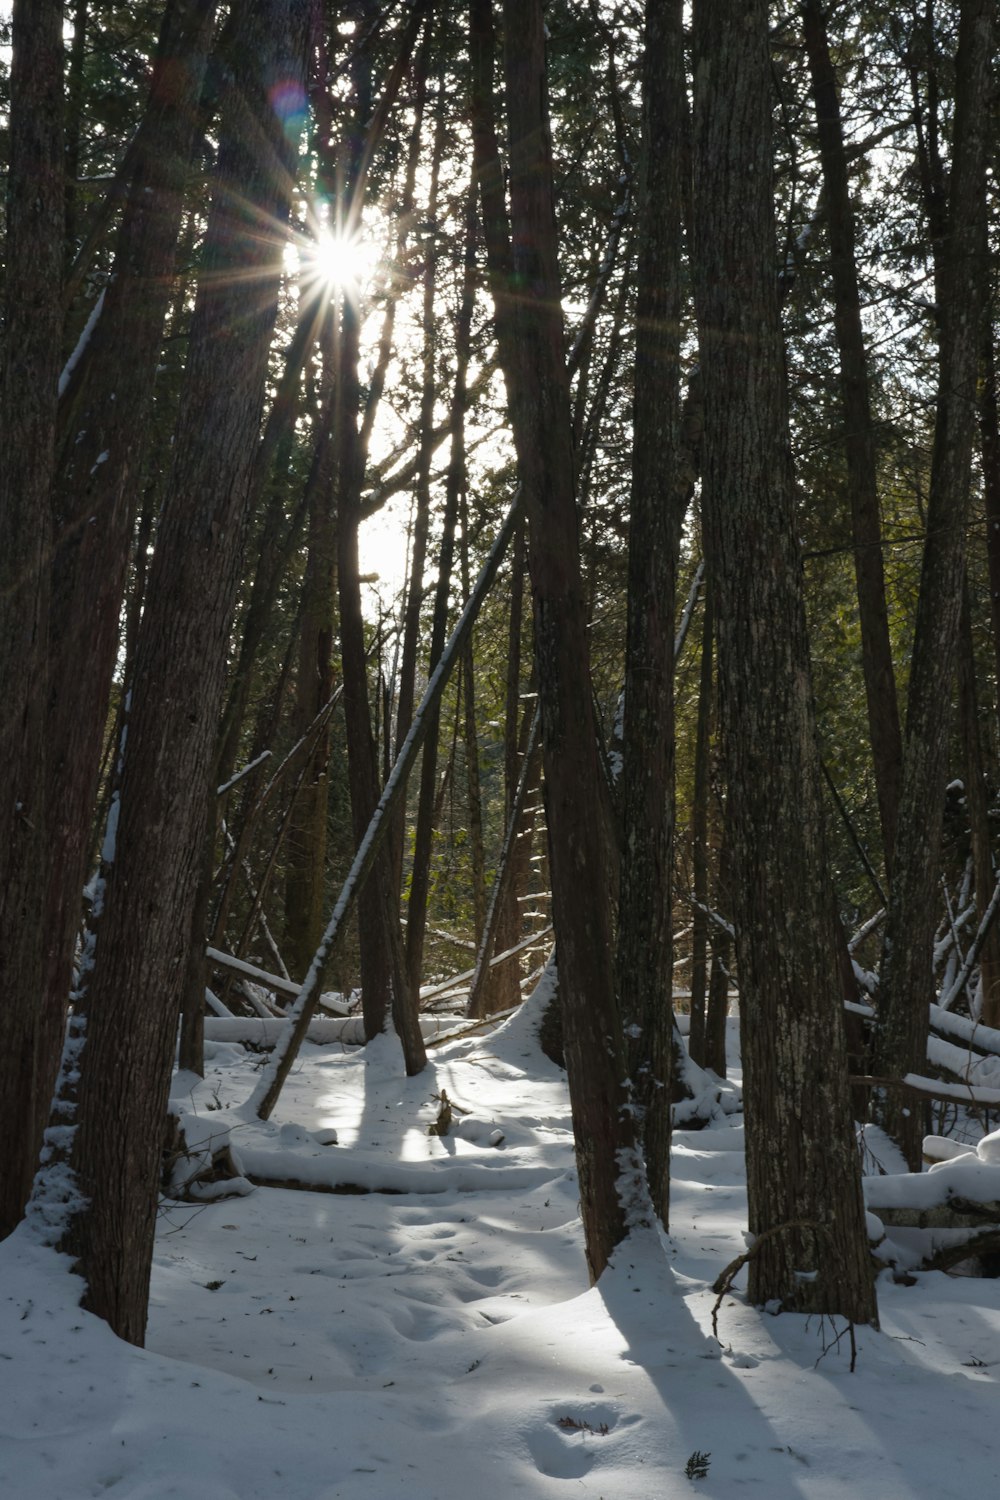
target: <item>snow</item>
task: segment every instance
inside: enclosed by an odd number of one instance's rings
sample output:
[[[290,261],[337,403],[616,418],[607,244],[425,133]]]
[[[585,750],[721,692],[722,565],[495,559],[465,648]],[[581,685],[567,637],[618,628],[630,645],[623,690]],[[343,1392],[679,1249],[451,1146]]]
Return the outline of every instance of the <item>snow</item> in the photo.
[[[0,1247],[0,1494],[20,1500],[509,1500],[576,1496],[615,1500],[730,1500],[745,1493],[775,1500],[940,1500],[996,1493],[1000,1472],[995,1413],[1000,1362],[1000,1283],[920,1273],[906,1286],[879,1278],[882,1331],[857,1330],[858,1366],[853,1375],[843,1325],[747,1307],[743,1272],[717,1312],[720,1343],[712,1336],[713,1280],[745,1247],[746,1212],[742,1116],[720,1111],[705,1130],[678,1129],[673,1147],[672,1238],[661,1237],[643,1215],[596,1288],[587,1287],[565,1077],[537,1047],[540,1000],[532,999],[497,1030],[432,1047],[427,1072],[406,1080],[395,1040],[386,1036],[364,1050],[306,1045],[269,1123],[246,1113],[260,1057],[231,1042],[212,1042],[205,1080],[178,1073],[171,1093],[186,1134],[190,1170],[222,1143],[232,1150],[241,1197],[161,1205],[146,1351],[124,1345],[77,1303],[80,1287],[68,1265],[24,1226]],[[981,1149],[920,1178],[932,1193],[1000,1172],[998,1139],[986,1137]],[[442,1088],[462,1111],[448,1136],[428,1135]],[[250,1185],[256,1177],[355,1189],[344,1194]],[[685,1475],[694,1453],[709,1455],[706,1478]],[[903,1191],[887,1176],[873,1181],[873,1195]]]

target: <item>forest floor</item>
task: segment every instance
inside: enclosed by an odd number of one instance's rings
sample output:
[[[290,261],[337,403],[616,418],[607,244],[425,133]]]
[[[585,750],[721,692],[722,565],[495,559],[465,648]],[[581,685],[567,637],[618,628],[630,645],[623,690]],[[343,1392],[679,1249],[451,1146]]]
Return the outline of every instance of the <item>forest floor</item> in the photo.
[[[595,1288],[587,1288],[565,1078],[537,1047],[535,1000],[496,1031],[433,1048],[428,1073],[406,1081],[392,1038],[363,1050],[307,1046],[267,1127],[240,1116],[261,1059],[232,1044],[212,1044],[204,1082],[177,1075],[174,1107],[188,1112],[189,1145],[198,1130],[228,1134],[240,1169],[250,1177],[356,1187],[349,1195],[264,1186],[221,1202],[165,1204],[160,1215],[147,1350],[129,1348],[75,1304],[79,1284],[22,1230],[0,1246],[0,1494],[7,1500],[384,1500],[666,1500],[760,1495],[761,1500],[923,1500],[999,1493],[1000,1281],[928,1273],[906,1287],[881,1276],[882,1333],[859,1329],[857,1370],[831,1322],[748,1308],[738,1279],[712,1334],[713,1279],[742,1250],[746,1210],[740,1115],[675,1135],[671,1239],[636,1231]],[[448,1135],[429,1135],[442,1089],[461,1108]]]

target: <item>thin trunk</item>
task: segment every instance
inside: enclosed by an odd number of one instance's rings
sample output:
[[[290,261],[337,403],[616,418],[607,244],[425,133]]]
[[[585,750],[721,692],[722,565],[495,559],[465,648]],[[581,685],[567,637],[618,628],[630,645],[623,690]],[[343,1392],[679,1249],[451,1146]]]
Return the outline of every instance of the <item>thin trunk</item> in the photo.
[[[706,991],[708,940],[709,858],[708,842],[711,747],[714,629],[710,587],[706,587],[704,608],[702,646],[691,823],[693,894],[689,1051],[693,1060],[701,1066],[706,1066]]]
[[[694,15],[694,275],[705,420],[703,506],[718,635],[719,717],[725,751],[744,1058],[749,1228],[759,1241],[750,1264],[750,1300],[873,1323],[877,1316],[851,1110],[827,868],[788,422],[784,353],[776,277],[772,160],[771,75],[766,0],[696,0]]]
[[[221,117],[219,152],[169,484],[143,615],[117,816],[108,831],[90,963],[80,1003],[86,1038],[80,1060],[78,1120],[69,1158],[77,1191],[60,1238],[87,1283],[86,1304],[124,1338],[140,1345],[144,1338],[165,1112],[204,836],[204,799],[211,778],[252,461],[263,406],[297,144],[272,106],[274,79],[291,86],[304,81],[308,0],[269,0],[241,8]]]
[[[434,444],[434,410],[437,393],[436,369],[437,327],[434,300],[439,247],[439,231],[437,223],[440,172],[445,140],[444,87],[439,83],[430,171],[423,250],[422,366],[420,407],[418,418],[418,463],[412,508],[410,570],[403,619],[403,632],[396,715],[395,754],[399,752],[411,725],[416,691],[417,665],[431,507],[431,466]],[[403,828],[397,832],[397,857],[401,856]]]
[[[461,682],[462,737],[463,741],[474,923],[476,942],[480,940],[485,920],[485,864],[475,685],[475,668],[472,638],[470,634],[463,652]],[[461,501],[461,570],[463,602],[468,600],[470,589],[470,575],[469,522],[467,497],[463,490]]]
[[[524,598],[524,578],[526,563],[526,539],[523,526],[515,537],[510,566],[510,603],[506,675],[504,777],[506,822],[509,827],[515,814],[515,802],[519,788],[524,735],[533,715],[533,705],[523,713],[520,695]],[[531,842],[529,822],[521,816],[518,821],[518,839],[513,848],[509,875],[497,897],[497,931],[493,948],[502,952],[517,945],[521,935],[520,896],[525,893]],[[484,1015],[510,1009],[520,1001],[520,963],[488,969],[482,1006]]]
[[[83,78],[87,36],[89,0],[75,0],[73,7],[72,40],[69,50],[66,75],[65,206],[65,255],[68,270],[75,256],[77,232],[77,199],[82,118]]]
[[[939,381],[926,534],[908,698],[903,779],[895,862],[882,969],[874,1066],[876,1075],[898,1078],[925,1065],[929,1005],[934,998],[932,951],[938,899],[938,874],[945,772],[965,560],[965,531],[977,413],[976,390],[982,346],[985,282],[976,265],[982,242],[979,220],[985,209],[984,179],[991,54],[995,8],[991,0],[967,0],[961,5],[955,88],[956,105],[946,231],[934,249],[939,328]],[[877,1117],[901,1147],[913,1171],[921,1169],[923,1118],[902,1089],[894,1088],[873,1100]]]
[[[45,964],[45,924],[40,915],[44,905],[51,814],[46,779],[45,693],[49,660],[49,561],[52,531],[48,497],[55,457],[56,395],[62,327],[60,296],[63,240],[62,0],[16,0],[13,17],[6,216],[4,338],[0,371],[0,643],[0,764],[3,768],[0,825],[0,1133],[8,1157],[0,1179],[0,1238],[20,1220],[42,1141],[37,1123],[51,1096],[45,1050],[39,1039]]]
[[[461,654],[462,646],[493,583],[523,506],[519,490],[483,567],[469,601],[428,684],[407,739],[363,837],[292,1013],[293,1028],[275,1049],[270,1062],[249,1104],[263,1120],[270,1117],[317,1007],[325,974],[346,932],[346,922],[380,856],[391,822],[391,816],[405,792],[408,776],[421,749],[431,712],[440,699]]]
[[[996,882],[992,857],[987,788],[978,709],[975,663],[968,587],[966,583],[963,592],[958,649],[959,720],[961,739],[966,755],[966,805],[969,818],[977,911],[981,920],[991,900]],[[979,960],[981,1011],[978,1019],[991,1028],[1000,1024],[1000,934],[994,924],[985,937]]]
[[[471,195],[467,208],[464,282],[456,329],[456,367],[452,406],[452,433],[430,647],[429,668],[433,673],[445,644],[460,493],[465,487],[465,410],[467,402],[467,380],[475,289],[475,266],[474,213]],[[415,992],[419,992],[426,922],[437,773],[439,714],[434,714],[428,727],[423,755],[407,915],[406,951],[408,979]]]
[[[316,464],[310,477],[308,500],[309,521],[307,561],[303,584],[291,731],[300,738],[330,699],[333,689],[333,631],[337,597],[336,566],[337,548],[333,485],[333,458],[327,432],[336,375],[333,329],[327,320],[322,341],[324,399],[321,404],[321,423]],[[296,802],[289,832],[285,890],[284,945],[292,974],[303,976],[323,933],[328,817],[330,740],[325,724],[314,737],[308,767]]]
[[[886,868],[891,873],[899,804],[903,751],[886,604],[874,435],[856,258],[856,237],[836,73],[830,54],[826,30],[826,16],[821,0],[804,0],[802,12],[819,141],[834,296],[834,327],[839,356],[844,436],[867,710]]]
[[[706,1010],[703,1066],[724,1079],[727,1074],[726,1040],[733,955],[733,943],[728,929],[716,922],[711,922],[711,962]],[[714,902],[715,911],[723,915],[732,910],[731,847],[725,807],[721,815]]]
[[[672,940],[671,914],[674,807],[674,599],[682,514],[671,490],[664,498],[663,476],[676,473],[681,439],[680,358],[682,173],[685,162],[685,78],[683,21],[681,0],[646,0],[642,217],[637,280],[635,377],[622,786],[623,830],[616,962],[619,999],[630,1042],[629,1065],[653,1204],[665,1228],[669,1220],[669,1149],[673,1077]]]
[[[539,712],[536,708],[524,721],[528,728],[528,735],[521,759],[521,770],[509,811],[506,830],[478,948],[476,966],[468,994],[467,1015],[476,1018],[497,1012],[500,1008],[496,1003],[490,1004],[491,997],[487,987],[490,975],[502,971],[501,967],[491,968],[494,951],[505,952],[517,945],[516,941],[508,944],[498,943],[502,913],[508,908],[518,842],[523,836],[523,812],[526,802],[538,792],[541,761],[538,751]],[[515,993],[515,1004],[521,998],[516,969],[511,971],[514,977],[511,987]]]

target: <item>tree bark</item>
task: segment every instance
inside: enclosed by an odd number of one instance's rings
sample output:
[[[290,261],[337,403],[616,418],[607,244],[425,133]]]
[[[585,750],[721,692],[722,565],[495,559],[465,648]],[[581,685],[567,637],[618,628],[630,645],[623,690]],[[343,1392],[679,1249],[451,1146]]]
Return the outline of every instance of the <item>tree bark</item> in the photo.
[[[545,83],[544,30],[540,0],[504,0],[505,72],[508,113],[512,239],[518,297],[512,304],[501,295],[496,308],[502,360],[511,355],[505,369],[519,469],[528,508],[531,577],[560,996],[588,1266],[595,1281],[627,1231],[634,1199],[619,1192],[625,1174],[635,1169],[636,1138],[627,1097],[624,1045],[614,986],[610,903],[605,879],[606,853],[599,822],[592,814],[600,795],[600,771],[591,696],[586,618],[580,569],[570,405],[560,294]]]
[[[173,288],[174,267],[197,116],[216,9],[215,0],[173,0],[165,11],[141,137],[115,248],[114,269],[96,326],[67,387],[59,411],[61,449],[53,491],[55,550],[52,566],[51,637],[60,647],[52,656],[47,721],[49,753],[47,778],[52,824],[45,926],[49,936],[45,986],[45,1074],[48,1096],[35,1123],[36,1150],[45,1125],[58,1063],[76,939],[82,916],[82,893],[93,854],[93,814],[112,683],[119,650],[119,627],[157,364]]]
[[[771,87],[767,7],[763,0],[696,0],[694,15],[695,184],[693,264],[705,413],[703,502],[718,629],[719,709],[726,759],[744,1062],[749,1226],[757,1237],[771,1232],[751,1260],[749,1294],[754,1303],[777,1301],[790,1310],[837,1313],[859,1323],[877,1321],[851,1112],[824,840],[789,433],[783,344],[778,299],[771,151]]]
[[[686,97],[682,6],[679,0],[647,0],[645,27],[643,179],[640,197],[641,224],[637,282],[635,375],[622,782],[623,831],[616,960],[619,1000],[630,1042],[629,1061],[653,1205],[666,1228],[669,1220],[669,1153],[673,1072],[672,943],[672,873],[674,817],[674,606],[681,517],[672,487],[664,493],[664,475],[673,476],[679,467],[681,411],[679,374],[681,302],[681,223]]]
[[[56,394],[62,327],[63,181],[62,0],[16,0],[13,14],[5,259],[6,287],[0,389],[0,669],[0,757],[3,779],[0,807],[0,1129],[8,1159],[0,1176],[0,1238],[9,1233],[21,1218],[38,1156],[41,1133],[34,1128],[48,1085],[44,1051],[39,1036],[45,955],[44,907],[50,820],[46,779],[45,692],[49,665],[48,574],[52,529],[48,498],[55,458]]]
[[[303,88],[308,0],[268,0],[241,7],[221,116],[219,153],[170,478],[140,634],[116,829],[108,831],[92,957],[82,1002],[87,1024],[79,1084],[79,1122],[69,1158],[83,1202],[72,1213],[60,1247],[73,1255],[87,1284],[86,1304],[131,1343],[144,1338],[164,1117],[204,834],[204,799],[213,766],[252,459],[262,410],[297,142],[272,106],[274,81]]]
[[[875,442],[857,270],[855,227],[835,70],[829,51],[822,0],[804,0],[802,13],[817,124],[834,297],[834,327],[839,355],[844,437],[867,710],[886,870],[891,873],[895,843],[902,769],[902,741],[888,624],[882,554]]]
[[[935,275],[939,322],[939,380],[926,533],[907,707],[904,765],[896,852],[880,985],[874,1071],[890,1078],[919,1071],[925,1053],[929,1005],[934,997],[932,953],[937,906],[939,850],[944,806],[943,790],[965,561],[965,530],[977,412],[976,391],[982,345],[984,279],[975,268],[982,240],[979,222],[985,208],[984,179],[991,53],[995,7],[990,0],[967,0],[961,5],[955,91],[956,105],[948,208],[943,234],[935,247]],[[872,1101],[878,1120],[900,1145],[912,1170],[921,1169],[922,1120],[899,1090],[891,1090]]]

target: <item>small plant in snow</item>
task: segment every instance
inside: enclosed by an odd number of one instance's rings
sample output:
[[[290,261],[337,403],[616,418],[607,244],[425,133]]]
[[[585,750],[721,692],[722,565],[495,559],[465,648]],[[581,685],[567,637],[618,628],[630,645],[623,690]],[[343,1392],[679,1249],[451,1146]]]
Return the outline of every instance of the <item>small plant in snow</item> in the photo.
[[[711,1456],[710,1453],[695,1450],[690,1456],[685,1467],[685,1476],[691,1480],[707,1478]]]

